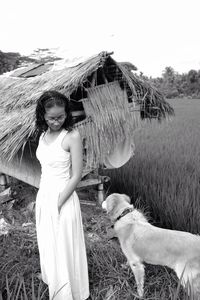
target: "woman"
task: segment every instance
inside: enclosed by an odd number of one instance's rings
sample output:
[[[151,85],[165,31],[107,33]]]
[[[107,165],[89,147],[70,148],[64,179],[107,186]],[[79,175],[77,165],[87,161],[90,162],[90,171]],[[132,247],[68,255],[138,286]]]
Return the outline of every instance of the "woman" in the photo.
[[[36,200],[36,223],[37,235],[40,258],[41,273],[43,281],[49,286],[49,295],[50,299],[61,300],[86,300],[89,296],[88,271],[85,244],[79,200],[77,195],[75,189],[81,178],[82,170],[82,145],[80,135],[72,126],[72,118],[68,99],[60,93],[55,91],[47,91],[42,94],[37,103],[36,110],[36,130],[41,133],[37,150],[36,155],[41,165],[41,176],[40,185]]]

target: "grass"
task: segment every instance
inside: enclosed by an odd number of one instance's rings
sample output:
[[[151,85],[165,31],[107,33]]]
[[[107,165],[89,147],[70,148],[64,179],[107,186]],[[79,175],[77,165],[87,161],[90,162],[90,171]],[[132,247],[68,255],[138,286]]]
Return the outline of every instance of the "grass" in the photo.
[[[126,264],[126,260],[116,239],[109,239],[109,232],[110,222],[108,218],[99,207],[92,207],[82,206],[83,217],[89,270],[91,300],[105,300],[138,299],[134,277],[130,269]],[[1,247],[4,251],[2,254],[0,264],[0,299],[16,300],[20,299],[27,300],[48,300],[48,287],[38,278],[39,266],[39,259],[34,226],[32,226],[30,236],[30,229],[20,229],[20,227],[13,229],[6,238],[1,236]],[[173,299],[177,289],[178,283],[176,276],[173,271],[163,267],[146,265],[145,295],[144,299]],[[177,300],[184,300],[184,294],[182,289],[178,290]]]
[[[175,109],[176,116],[169,122],[159,124],[155,122],[147,123],[139,130],[135,134],[136,149],[134,158],[123,167],[117,170],[108,171],[104,172],[111,177],[112,184],[109,188],[109,192],[117,192],[129,194],[136,206],[145,210],[155,224],[163,227],[190,231],[199,234],[200,192],[199,180],[200,176],[199,134],[200,124],[199,116],[200,112],[200,102],[193,100],[175,100],[171,102]],[[34,200],[36,191],[29,186],[17,184],[14,188],[16,192],[16,200],[12,210],[2,211],[7,219],[17,224],[6,237],[0,235],[0,299],[48,300],[48,288],[38,277],[39,267],[39,258],[34,225],[34,214],[26,209],[28,202]],[[110,222],[107,216],[102,212],[101,208],[82,205],[82,211],[88,259],[91,300],[122,300],[137,299],[135,281],[130,268],[125,265],[125,258],[116,239],[110,239]],[[153,300],[192,300],[192,297],[188,297],[184,292],[174,272],[165,267],[145,265],[145,294],[144,299]],[[21,227],[22,222],[33,222],[31,227]]]
[[[199,156],[200,142],[199,136],[200,128],[200,100],[182,100],[171,100],[170,102],[174,107],[176,116],[168,122],[164,122],[160,124],[156,122],[148,122],[142,126],[140,130],[135,133],[135,141],[136,147],[135,156],[126,165],[119,169],[104,172],[111,177],[112,184],[109,192],[123,192],[132,197],[134,203],[138,198],[140,205],[147,207],[151,214],[152,218],[157,224],[166,228],[171,228],[179,230],[186,230],[195,233],[200,233],[200,227],[199,219],[200,211],[200,205],[199,201],[200,197],[200,154]]]

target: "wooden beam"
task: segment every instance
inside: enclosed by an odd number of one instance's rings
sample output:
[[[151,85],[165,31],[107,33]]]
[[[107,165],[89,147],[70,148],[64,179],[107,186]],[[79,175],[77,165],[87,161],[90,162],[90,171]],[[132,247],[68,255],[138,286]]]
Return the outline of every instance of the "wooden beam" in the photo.
[[[0,173],[2,173],[15,178],[28,184],[37,188],[39,188],[40,179],[41,173],[41,169],[40,164],[35,155],[31,153],[30,152],[28,148],[24,148],[24,153],[22,158],[21,160],[20,154],[11,161],[7,161],[4,159],[0,158]],[[84,179],[84,177],[88,174],[93,170],[88,168],[83,170],[82,179],[78,185],[77,188],[81,188],[89,186],[101,184],[109,180],[110,179],[106,176],[98,176],[95,178],[88,178]]]

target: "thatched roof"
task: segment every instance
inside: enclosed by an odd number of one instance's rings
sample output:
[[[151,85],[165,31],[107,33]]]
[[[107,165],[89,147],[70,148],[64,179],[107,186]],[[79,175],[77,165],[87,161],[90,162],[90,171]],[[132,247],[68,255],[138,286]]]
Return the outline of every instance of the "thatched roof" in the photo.
[[[149,84],[141,79],[131,71],[132,64],[124,63],[118,63],[112,59],[111,54],[104,52],[91,57],[77,64],[75,62],[70,66],[59,60],[59,67],[47,68],[46,72],[34,77],[15,77],[10,74],[5,74],[0,76],[0,150],[1,156],[7,160],[11,159],[28,144],[32,147],[32,139],[35,133],[35,111],[36,101],[43,92],[52,89],[54,89],[61,92],[70,98],[74,111],[79,110],[83,110],[85,115],[84,120],[77,119],[76,125],[83,137],[86,138],[86,147],[88,151],[87,163],[97,166],[102,163],[105,156],[115,147],[117,143],[125,137],[133,138],[133,131],[137,125],[134,118],[129,109],[130,105],[140,104],[141,110],[144,116],[148,118],[155,117],[155,110],[157,119],[161,119],[173,113],[173,110],[160,93]]]

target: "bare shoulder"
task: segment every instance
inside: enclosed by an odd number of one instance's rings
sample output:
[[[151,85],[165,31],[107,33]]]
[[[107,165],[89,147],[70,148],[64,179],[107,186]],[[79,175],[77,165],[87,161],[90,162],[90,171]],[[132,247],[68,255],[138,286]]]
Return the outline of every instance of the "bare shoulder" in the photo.
[[[76,139],[74,140],[79,139],[80,139],[80,134],[78,130],[74,129],[73,131],[69,132],[70,138],[72,139]]]
[[[80,141],[81,139],[79,131],[74,129],[75,130],[70,131],[66,136],[65,138],[72,142]]]
[[[74,130],[71,131],[66,134],[63,140],[62,144],[63,148],[67,151],[69,151],[72,145],[82,144],[81,143],[81,137],[79,131],[74,129]]]

